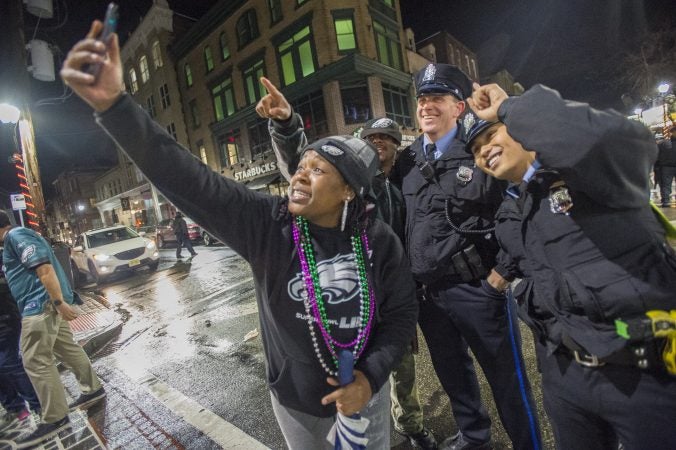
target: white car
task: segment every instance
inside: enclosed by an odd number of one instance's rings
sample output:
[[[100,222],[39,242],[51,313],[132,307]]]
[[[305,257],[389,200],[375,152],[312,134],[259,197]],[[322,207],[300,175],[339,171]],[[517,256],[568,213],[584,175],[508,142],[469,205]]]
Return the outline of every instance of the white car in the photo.
[[[159,263],[159,253],[154,242],[143,237],[144,233],[140,235],[127,226],[114,226],[88,231],[78,236],[71,253],[71,258],[74,277],[76,281],[83,275],[89,274],[99,285],[113,274],[125,271],[136,270],[147,266],[152,271],[157,270]]]

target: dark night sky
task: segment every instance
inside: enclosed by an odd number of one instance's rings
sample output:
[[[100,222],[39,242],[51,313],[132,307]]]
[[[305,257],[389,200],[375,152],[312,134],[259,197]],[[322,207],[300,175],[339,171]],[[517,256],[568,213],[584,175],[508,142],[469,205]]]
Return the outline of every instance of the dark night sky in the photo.
[[[535,83],[544,83],[561,91],[564,97],[589,102],[595,106],[622,108],[619,87],[608,78],[618,56],[636,44],[641,36],[657,27],[676,27],[676,6],[668,0],[400,0],[404,26],[413,28],[417,41],[440,30],[446,30],[479,55],[479,70],[483,76],[505,67],[527,88]],[[63,88],[58,80],[58,71],[63,55],[57,55],[57,81],[50,83],[32,81],[33,114],[39,159],[47,197],[50,183],[58,173],[75,164],[86,166],[113,163],[114,152],[109,141],[93,122],[91,110],[74,96],[64,102],[56,101],[47,105],[44,99],[61,95]],[[60,20],[42,20],[38,27],[37,37],[57,45],[63,54],[85,34],[92,19],[103,17],[108,0],[54,0],[55,7],[67,4],[67,19],[62,27],[53,30]],[[120,0],[120,39],[136,26],[151,4],[152,0]],[[174,10],[189,16],[198,17],[206,12],[215,0],[167,0]],[[0,148],[0,188],[16,192],[13,172],[5,162],[9,153],[6,148]],[[27,41],[35,33],[36,17],[25,15],[25,32]],[[57,12],[64,18],[62,6]]]

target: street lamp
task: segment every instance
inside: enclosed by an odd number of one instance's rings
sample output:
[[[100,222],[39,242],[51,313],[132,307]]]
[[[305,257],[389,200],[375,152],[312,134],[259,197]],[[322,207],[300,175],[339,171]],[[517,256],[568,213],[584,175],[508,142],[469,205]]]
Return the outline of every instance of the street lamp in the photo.
[[[8,123],[15,124],[19,121],[20,115],[20,110],[16,107],[10,104],[6,103],[0,103],[0,122],[4,123]]]

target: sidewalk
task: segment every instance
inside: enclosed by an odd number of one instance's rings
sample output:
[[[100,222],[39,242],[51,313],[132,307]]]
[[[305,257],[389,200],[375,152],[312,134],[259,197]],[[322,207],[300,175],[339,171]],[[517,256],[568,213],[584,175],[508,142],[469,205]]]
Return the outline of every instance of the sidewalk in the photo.
[[[81,312],[80,316],[69,323],[75,339],[85,350],[90,357],[98,352],[117,336],[121,329],[123,324],[120,316],[111,309],[105,298],[92,293],[79,293],[84,303],[80,306]],[[101,450],[107,448],[91,426],[86,413],[78,410],[70,413],[71,427],[63,431],[53,438],[37,446],[31,448],[42,450],[68,449],[73,450]],[[7,450],[16,448],[9,439],[16,439],[20,436],[35,429],[36,424],[31,417],[24,426],[15,430],[8,430],[0,439],[0,450]]]

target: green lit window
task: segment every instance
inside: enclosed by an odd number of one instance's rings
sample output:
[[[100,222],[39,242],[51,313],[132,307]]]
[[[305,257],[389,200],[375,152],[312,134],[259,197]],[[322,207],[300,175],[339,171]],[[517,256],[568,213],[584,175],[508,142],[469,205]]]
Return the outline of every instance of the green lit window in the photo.
[[[307,2],[309,0],[296,0],[297,7],[298,6],[300,6]]]
[[[211,72],[214,68],[214,65],[212,53],[210,46],[206,46],[204,49],[204,55],[205,67],[207,72]]]
[[[383,2],[384,3],[391,8],[394,8],[394,1],[392,0],[382,0]]]
[[[224,118],[234,114],[235,110],[234,89],[233,91],[232,80],[229,76],[216,86],[212,88],[212,96],[216,121],[224,120]]]
[[[199,113],[199,109],[198,111],[196,100],[191,100],[189,103],[190,114],[191,116],[193,128],[198,128],[201,124],[200,116]]]
[[[187,87],[191,87],[193,85],[193,81],[192,72],[190,67],[189,64],[185,64],[184,67],[184,71],[185,79]]]
[[[139,61],[139,65],[142,83],[144,84],[148,81],[150,77],[149,72],[149,68],[148,63],[147,56],[143,55],[140,59]]]
[[[351,51],[356,49],[356,40],[353,18],[336,18],[334,22],[339,52]]]
[[[221,49],[222,60],[224,61],[227,60],[230,56],[230,52],[225,32],[221,33],[219,40]]]
[[[254,104],[263,97],[267,93],[263,85],[259,81],[260,77],[265,76],[264,67],[264,62],[262,58],[246,68],[242,71],[243,75],[245,92],[246,92],[247,104]]]
[[[283,82],[285,87],[315,72],[314,51],[311,31],[309,26],[305,26],[291,37],[278,46],[278,50]]]
[[[386,65],[399,70],[403,70],[401,52],[401,46],[398,33],[396,29],[388,28],[377,21],[373,20],[377,51],[379,61]]]

